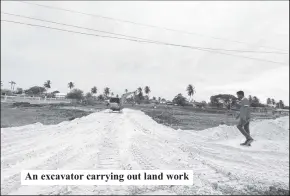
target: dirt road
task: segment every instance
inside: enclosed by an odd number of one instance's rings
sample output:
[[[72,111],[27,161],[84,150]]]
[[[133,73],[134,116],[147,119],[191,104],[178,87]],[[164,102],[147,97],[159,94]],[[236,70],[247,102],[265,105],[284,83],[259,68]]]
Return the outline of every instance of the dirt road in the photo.
[[[140,111],[125,109],[122,114],[117,113],[99,112],[71,121],[63,122],[57,125],[50,125],[34,124],[20,127],[8,128],[1,128],[1,194],[103,194],[205,194],[251,194],[264,193],[271,187],[280,187],[289,191],[289,119],[283,118],[276,120],[269,120],[253,123],[251,127],[255,141],[250,148],[242,147],[238,144],[244,139],[235,127],[222,126],[197,132],[193,131],[174,130],[157,123]],[[82,170],[121,169],[119,170],[189,169],[194,171],[194,181],[192,186],[44,186],[20,186],[20,172],[24,169],[35,169],[46,170],[51,169]]]

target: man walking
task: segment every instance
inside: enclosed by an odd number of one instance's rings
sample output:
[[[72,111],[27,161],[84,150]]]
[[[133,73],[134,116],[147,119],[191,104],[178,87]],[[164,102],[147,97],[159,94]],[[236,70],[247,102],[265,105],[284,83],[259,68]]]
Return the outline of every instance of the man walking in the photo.
[[[250,134],[249,126],[250,120],[250,103],[248,99],[246,97],[245,99],[244,92],[242,91],[238,91],[237,94],[238,100],[239,98],[238,104],[240,108],[240,113],[237,117],[237,120],[239,117],[239,122],[237,126],[237,127],[244,136],[245,136],[246,140],[243,144],[242,142],[241,145],[245,145],[250,146],[253,141],[253,139]]]

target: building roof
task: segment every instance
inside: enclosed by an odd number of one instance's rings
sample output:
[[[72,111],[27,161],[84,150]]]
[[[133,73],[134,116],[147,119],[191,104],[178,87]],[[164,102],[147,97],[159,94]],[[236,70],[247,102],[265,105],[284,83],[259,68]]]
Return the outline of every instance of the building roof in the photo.
[[[66,93],[57,93],[54,95],[61,96],[66,96]]]
[[[289,112],[289,109],[277,109],[274,111],[278,111]]]

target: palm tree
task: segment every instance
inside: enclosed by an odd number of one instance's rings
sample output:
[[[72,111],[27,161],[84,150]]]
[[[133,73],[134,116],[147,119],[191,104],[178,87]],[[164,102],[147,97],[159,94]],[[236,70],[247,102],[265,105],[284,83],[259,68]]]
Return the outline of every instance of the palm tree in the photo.
[[[267,98],[267,104],[270,105],[272,103],[271,98]]]
[[[111,94],[112,98],[114,95],[114,93],[112,91]]]
[[[149,86],[145,86],[145,89],[144,89],[146,96],[147,94],[149,98],[149,94],[151,91]]]
[[[250,105],[252,103],[253,99],[251,95],[249,95],[249,99]]]
[[[186,90],[187,90],[188,94],[189,95],[191,100],[192,100],[192,96],[194,95],[196,91],[195,92],[195,87],[192,86],[194,85],[189,84]]]
[[[106,87],[104,90],[104,94],[107,98],[110,93],[110,88]]]
[[[161,101],[161,97],[158,97],[158,101],[160,104]]]
[[[97,87],[95,85],[91,90],[92,95],[93,94],[97,94]]]
[[[277,104],[276,103],[275,99],[273,99],[271,100],[273,105]]]
[[[75,87],[74,83],[73,82],[69,82],[68,85],[68,86],[70,89],[70,90]]]
[[[140,93],[138,94],[142,93],[142,90],[144,90],[140,87],[136,90]]]
[[[14,89],[16,83],[13,81],[8,82],[11,84],[11,90],[15,90]]]
[[[119,98],[119,95],[117,93],[116,97]]]
[[[125,89],[125,93],[128,93],[128,89]]]
[[[283,109],[284,107],[284,103],[281,99],[278,103],[280,109]]]
[[[51,88],[51,82],[52,81],[48,80],[44,83],[44,87],[47,89]]]

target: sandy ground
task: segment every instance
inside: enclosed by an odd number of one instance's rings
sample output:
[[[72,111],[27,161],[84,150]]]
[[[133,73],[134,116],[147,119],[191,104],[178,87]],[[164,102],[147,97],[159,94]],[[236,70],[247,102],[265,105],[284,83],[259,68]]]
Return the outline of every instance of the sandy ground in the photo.
[[[235,127],[225,125],[196,132],[191,130],[176,130],[157,123],[140,111],[125,109],[123,113],[111,113],[107,111],[97,112],[81,118],[70,121],[66,121],[56,125],[43,125],[39,123],[13,128],[1,128],[1,194],[67,194],[82,194],[169,194],[173,195],[196,194],[261,194],[279,188],[289,191],[289,117],[285,117],[274,120],[263,120],[251,123],[251,128],[255,141],[251,147],[243,147],[239,145],[244,139]],[[131,170],[178,169],[189,169],[194,171],[194,181],[192,186],[20,186],[20,172],[24,169],[71,169],[90,170],[113,169]]]

